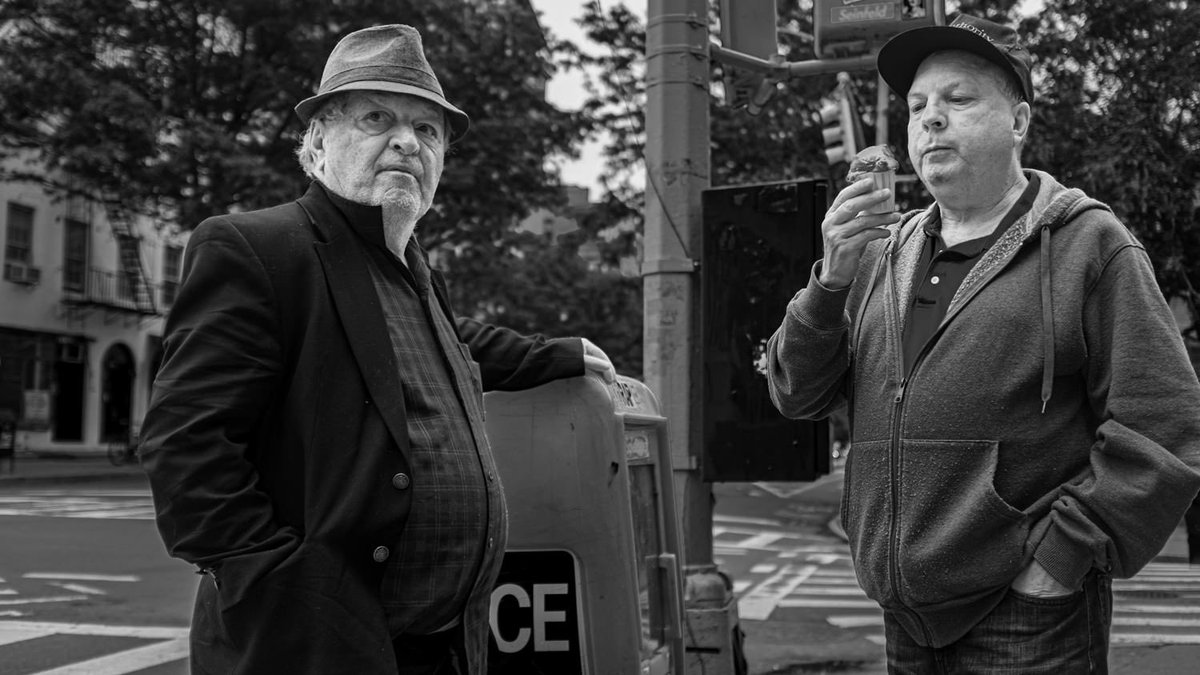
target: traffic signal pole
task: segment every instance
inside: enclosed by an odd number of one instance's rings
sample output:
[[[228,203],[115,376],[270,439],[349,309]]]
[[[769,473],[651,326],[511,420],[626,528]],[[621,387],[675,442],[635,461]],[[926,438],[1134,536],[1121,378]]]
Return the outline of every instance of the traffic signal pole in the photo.
[[[685,561],[685,629],[686,664],[673,666],[676,674],[735,675],[734,632],[737,627],[736,601],[712,559],[712,490],[702,477],[702,374],[699,259],[702,249],[701,192],[710,185],[709,55],[708,0],[648,0],[646,46],[646,165],[644,255],[642,271],[644,296],[644,382],[657,394],[667,419]]]

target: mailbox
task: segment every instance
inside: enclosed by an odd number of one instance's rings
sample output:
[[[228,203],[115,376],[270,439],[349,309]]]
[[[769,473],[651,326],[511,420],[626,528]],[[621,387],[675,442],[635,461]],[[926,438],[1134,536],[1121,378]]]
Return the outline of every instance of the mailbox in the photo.
[[[525,392],[492,392],[485,396],[487,430],[510,510],[508,547],[491,601],[489,671],[492,675],[640,673],[644,675],[683,675],[682,567],[666,426],[653,393],[642,383],[622,376],[610,385],[593,375],[553,382]]]

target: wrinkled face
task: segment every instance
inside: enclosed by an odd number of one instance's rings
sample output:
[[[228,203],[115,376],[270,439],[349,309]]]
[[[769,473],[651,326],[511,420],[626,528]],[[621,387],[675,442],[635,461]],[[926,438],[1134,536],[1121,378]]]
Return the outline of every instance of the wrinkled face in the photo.
[[[942,195],[984,195],[997,188],[1002,192],[1010,183],[1012,173],[1019,170],[1019,149],[1029,124],[1029,105],[1024,102],[1013,103],[1003,92],[1004,73],[987,60],[966,52],[949,51],[935,53],[924,60],[919,67],[907,97],[909,114],[908,131],[908,151],[918,176],[940,202]]]
[[[410,95],[371,91],[349,93],[345,114],[320,123],[314,141],[314,175],[336,194],[360,204],[379,205],[385,201],[398,202],[411,209],[415,218],[423,217],[432,203],[442,171],[447,142],[445,117],[442,108],[431,102]]]

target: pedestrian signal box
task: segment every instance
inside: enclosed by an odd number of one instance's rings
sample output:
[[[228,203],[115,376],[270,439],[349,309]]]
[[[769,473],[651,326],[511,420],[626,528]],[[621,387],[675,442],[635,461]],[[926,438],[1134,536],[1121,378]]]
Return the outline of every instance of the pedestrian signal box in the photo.
[[[703,399],[704,479],[711,482],[808,481],[830,472],[829,422],[790,420],[777,411],[770,399],[766,377],[766,342],[782,322],[788,301],[808,283],[812,265],[822,254],[820,226],[830,198],[827,180],[803,180],[706,189],[702,196],[704,249],[701,270],[703,346]]]
[[[666,425],[653,393],[641,382],[620,376],[612,385],[590,375],[553,382],[524,392],[492,392],[485,396],[487,435],[493,449],[509,510],[509,540],[491,601],[489,675],[605,675],[611,674],[683,675],[684,644],[683,639],[682,566]]]
[[[846,58],[874,53],[893,36],[914,28],[945,24],[944,0],[814,0],[813,18],[816,56],[820,59]]]

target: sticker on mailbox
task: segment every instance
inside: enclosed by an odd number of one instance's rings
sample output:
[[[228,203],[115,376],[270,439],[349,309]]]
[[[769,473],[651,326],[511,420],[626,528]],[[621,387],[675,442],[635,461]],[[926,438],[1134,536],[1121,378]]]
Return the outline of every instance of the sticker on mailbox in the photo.
[[[582,659],[582,631],[577,566],[575,556],[567,550],[509,550],[505,554],[497,581],[492,593],[490,609],[491,638],[489,642],[489,675],[529,675],[543,673],[562,675],[584,675],[586,671]]]

